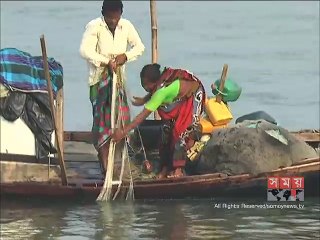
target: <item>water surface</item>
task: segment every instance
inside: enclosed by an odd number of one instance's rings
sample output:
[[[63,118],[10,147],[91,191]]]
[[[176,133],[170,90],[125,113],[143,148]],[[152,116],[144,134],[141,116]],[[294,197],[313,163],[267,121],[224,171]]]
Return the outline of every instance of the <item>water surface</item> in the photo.
[[[152,201],[118,202],[97,204],[49,202],[29,201],[25,203],[5,203],[1,211],[1,236],[3,240],[36,239],[82,240],[105,239],[168,239],[172,240],[187,239],[319,239],[320,222],[319,218],[320,206],[317,199],[310,199],[303,203],[305,207],[301,209],[231,209],[215,208],[215,203],[252,203],[261,204],[261,202],[246,200],[222,199],[217,200]]]
[[[231,105],[235,118],[253,111],[263,110],[269,113],[284,127],[293,130],[304,128],[319,128],[319,1],[246,2],[186,1],[182,2],[170,1],[158,1],[157,5],[158,13],[159,53],[159,63],[170,66],[187,68],[195,73],[208,88],[213,81],[220,77],[223,63],[229,64],[229,76],[242,86],[243,92],[239,100]],[[87,67],[84,60],[80,58],[78,50],[85,25],[100,14],[101,2],[89,1],[45,1],[5,2],[1,1],[1,47],[15,47],[35,55],[41,55],[39,36],[44,33],[46,38],[48,54],[62,63],[65,75],[65,129],[70,130],[91,130],[91,106],[88,98]],[[141,95],[145,93],[139,85],[139,72],[143,65],[151,62],[151,33],[148,1],[129,1],[124,3],[124,17],[130,19],[137,29],[146,47],[145,54],[137,61],[127,65],[127,87],[129,95]],[[140,108],[132,108],[133,115],[137,114]]]

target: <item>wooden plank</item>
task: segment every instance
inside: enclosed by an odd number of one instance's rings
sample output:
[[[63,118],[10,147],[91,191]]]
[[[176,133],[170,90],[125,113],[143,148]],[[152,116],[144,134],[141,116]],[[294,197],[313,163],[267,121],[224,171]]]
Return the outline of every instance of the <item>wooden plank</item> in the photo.
[[[30,155],[12,154],[9,154],[1,153],[0,158],[0,162],[3,161],[13,162],[32,163],[48,164],[49,162],[49,157],[38,159],[34,156]],[[50,158],[50,163],[53,164],[58,164],[58,159],[56,158]]]
[[[90,131],[65,131],[64,134],[64,141],[84,142],[91,143],[92,141],[92,135]],[[290,132],[294,135],[299,138],[308,143],[311,142],[319,142],[320,144],[320,134],[318,133],[306,133]]]
[[[172,183],[185,182],[189,182],[201,179],[208,179],[223,178],[227,177],[227,175],[222,173],[214,173],[212,174],[198,175],[186,176],[178,178],[174,178],[156,179],[140,180],[134,181],[135,185],[156,184],[165,184]]]
[[[292,132],[293,136],[294,135],[302,140],[310,142],[320,142],[320,133],[307,132],[303,133],[302,131],[302,133]]]
[[[175,183],[173,182],[166,184],[144,184],[138,185],[134,183],[135,193],[136,199],[146,199],[150,198],[154,199],[158,198],[165,199],[167,198],[174,199],[190,197],[200,198],[205,197],[230,196],[237,197],[241,196],[245,197],[252,196],[261,197],[265,198],[266,184],[266,177],[275,175],[286,176],[290,176],[297,175],[305,177],[305,182],[306,196],[314,196],[319,194],[319,162],[308,164],[304,164],[297,167],[290,167],[283,169],[279,169],[279,173],[275,171],[258,176],[248,176],[247,174],[236,176],[222,178],[218,177],[211,179],[205,178],[192,181],[179,182]],[[1,184],[1,195],[12,194],[23,196],[32,196],[36,195],[41,197],[45,197],[49,196],[59,198],[70,199],[70,197],[79,197],[82,199],[85,197],[91,197],[93,201],[99,193],[103,181],[98,179],[79,179],[75,177],[71,179],[69,186],[60,186],[53,183],[42,184],[36,183],[29,183]],[[128,182],[124,182],[121,190],[125,192],[128,188]]]
[[[317,162],[307,163],[307,164],[295,166],[288,167],[281,169],[274,170],[269,174],[273,174],[278,173],[280,174],[283,173],[287,173],[291,172],[292,173],[296,173],[304,171],[320,171],[320,163],[319,161]]]
[[[313,162],[304,164],[287,167],[274,170],[270,172],[262,173],[257,175],[256,177],[271,176],[276,176],[289,175],[306,172],[319,172],[320,174],[320,161],[318,158],[318,161]]]
[[[67,154],[67,153],[72,154],[89,154],[93,156],[97,156],[97,151],[92,144],[84,142],[76,142],[66,141],[68,142],[64,142],[64,153]]]
[[[311,158],[300,161],[293,164],[291,165],[294,166],[310,163],[317,162],[318,162],[320,161],[319,157],[315,157],[317,158]]]
[[[38,159],[34,156],[30,155],[10,154],[1,154],[0,157],[0,162],[3,161],[13,162],[30,163],[49,164],[54,165],[58,165],[59,163],[58,159],[54,157],[49,159],[49,157]],[[65,160],[65,164],[72,162],[75,163],[79,164],[88,162],[89,163],[93,163],[98,164],[98,159],[96,155],[86,154],[66,153],[64,154]]]
[[[84,142],[92,143],[92,133],[89,131],[64,131],[64,141]]]
[[[0,178],[0,183],[32,182],[45,182],[47,183],[51,181],[60,181],[60,169],[58,165],[53,165],[49,167],[47,164],[33,163],[14,162],[8,161],[1,161],[0,164],[1,171]]]

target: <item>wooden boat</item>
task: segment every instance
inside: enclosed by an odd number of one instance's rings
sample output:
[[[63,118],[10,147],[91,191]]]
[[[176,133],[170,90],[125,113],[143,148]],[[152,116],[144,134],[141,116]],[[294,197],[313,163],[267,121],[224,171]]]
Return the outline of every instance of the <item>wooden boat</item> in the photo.
[[[82,200],[86,199],[95,200],[100,192],[104,179],[100,172],[100,166],[97,160],[95,151],[91,155],[85,145],[90,145],[91,132],[64,132],[63,127],[63,89],[59,89],[54,108],[52,95],[50,98],[52,112],[56,112],[55,135],[58,139],[58,158],[47,158],[40,161],[35,158],[33,149],[28,146],[24,146],[24,151],[31,149],[31,155],[21,154],[9,154],[2,152],[0,160],[1,166],[1,198],[10,196],[40,198],[71,200],[78,199]],[[298,165],[275,170],[271,172],[261,174],[254,176],[247,174],[235,176],[230,176],[220,173],[182,177],[177,179],[149,180],[137,180],[133,182],[135,199],[163,199],[196,198],[230,197],[246,197],[252,196],[266,199],[267,181],[267,176],[303,176],[305,180],[305,197],[319,195],[320,165],[320,158],[302,160]],[[157,62],[157,24],[155,14],[155,1],[151,0],[152,44],[152,62]],[[315,148],[319,148],[320,139],[319,134],[312,131],[303,131],[293,133]],[[64,140],[65,145],[70,142],[83,149],[82,153],[59,151],[64,148],[60,144]],[[23,134],[14,125],[7,133],[17,130],[17,137],[13,136],[11,145],[15,145],[16,139]],[[123,181],[120,190],[120,194],[126,194],[129,188],[129,182]],[[63,172],[65,165],[67,184],[63,184]],[[47,69],[46,77],[49,84],[50,77]],[[23,177],[18,176],[30,171],[29,175]],[[53,93],[47,84],[49,95]],[[113,191],[117,191],[117,186],[114,186]],[[42,43],[42,49],[46,45]],[[42,55],[46,60],[46,54]]]
[[[303,176],[305,179],[305,197],[314,196],[319,196],[320,168],[320,158],[308,159],[302,161],[296,165],[253,176],[247,174],[235,176],[230,176],[220,173],[202,175],[188,176],[176,179],[164,179],[138,180],[133,182],[135,199],[165,199],[198,198],[233,197],[244,197],[253,196],[259,198],[266,199],[267,181],[267,176]],[[100,172],[100,167],[95,155],[82,153],[82,154],[77,153],[71,154],[65,151],[65,160],[67,172],[74,171],[77,173],[72,176],[68,176],[68,184],[63,186],[59,177],[53,178],[39,182],[34,181],[22,182],[1,183],[1,197],[7,196],[40,197],[58,198],[66,200],[70,199],[93,200],[97,197],[103,184],[103,177]],[[90,142],[90,132],[64,132],[65,143],[80,144],[84,151],[88,151],[82,146],[91,145],[83,142]],[[1,161],[14,161],[14,165],[20,161],[22,165],[27,163],[36,165],[47,166],[47,162],[40,163],[36,163],[34,158],[23,156],[17,156],[2,154]],[[305,132],[294,133],[311,145],[318,146],[320,142],[319,133]],[[120,193],[125,195],[129,187],[129,181],[123,181]],[[53,158],[51,161],[52,167],[58,167],[57,160]],[[114,186],[113,191],[116,191],[117,186]]]

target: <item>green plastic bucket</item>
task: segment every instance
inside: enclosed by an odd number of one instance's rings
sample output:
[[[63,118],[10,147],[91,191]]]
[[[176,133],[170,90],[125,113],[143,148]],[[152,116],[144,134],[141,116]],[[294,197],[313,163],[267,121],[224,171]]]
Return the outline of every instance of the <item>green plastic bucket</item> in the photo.
[[[235,82],[229,78],[225,80],[225,83],[224,88],[222,92],[222,100],[225,102],[233,102],[237,100],[241,94],[242,88]],[[220,83],[220,79],[219,79],[214,82],[215,89],[212,90],[212,92],[215,96],[216,95],[220,92],[219,89]]]

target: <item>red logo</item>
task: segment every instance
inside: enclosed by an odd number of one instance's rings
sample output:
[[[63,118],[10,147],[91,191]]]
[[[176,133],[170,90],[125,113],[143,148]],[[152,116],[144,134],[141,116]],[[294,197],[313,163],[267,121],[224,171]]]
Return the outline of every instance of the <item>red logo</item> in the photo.
[[[278,189],[279,187],[279,177],[268,177],[268,189]]]
[[[292,177],[291,180],[291,184],[292,184],[291,188],[294,189],[304,189],[304,177]]]
[[[295,201],[296,197],[297,193],[296,194],[296,189],[291,189],[291,196]]]
[[[291,189],[291,178],[289,177],[280,177],[279,180],[279,188],[282,189]]]
[[[277,176],[273,177],[268,177],[267,180],[268,189],[267,190],[267,200],[270,201],[304,201],[304,177],[296,177],[298,176],[292,177],[284,176],[282,177]]]

